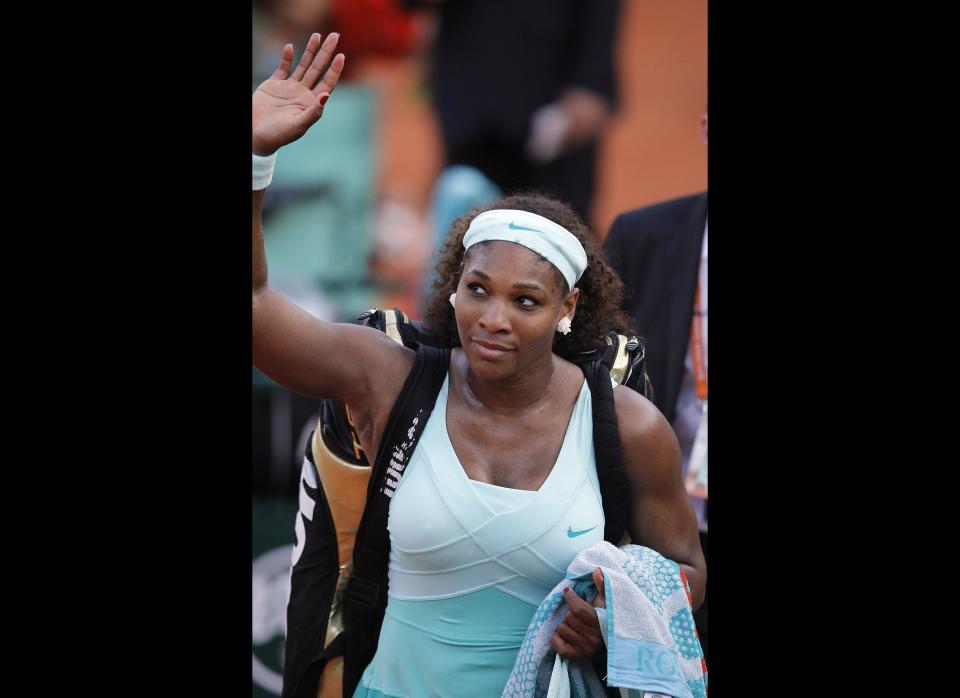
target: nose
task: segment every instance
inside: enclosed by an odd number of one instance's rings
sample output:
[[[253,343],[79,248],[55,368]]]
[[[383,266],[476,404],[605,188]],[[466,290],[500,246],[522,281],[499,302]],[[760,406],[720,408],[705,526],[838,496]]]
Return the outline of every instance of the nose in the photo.
[[[479,325],[486,331],[490,333],[509,333],[510,328],[505,305],[503,302],[491,298],[488,302],[484,304],[484,310],[479,319]]]

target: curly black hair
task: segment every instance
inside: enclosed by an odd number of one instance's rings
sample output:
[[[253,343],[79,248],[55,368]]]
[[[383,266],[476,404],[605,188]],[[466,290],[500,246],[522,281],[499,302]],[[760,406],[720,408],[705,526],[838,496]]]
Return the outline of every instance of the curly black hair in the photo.
[[[580,289],[572,331],[568,334],[555,333],[553,351],[564,358],[603,347],[605,334],[612,329],[624,335],[632,333],[630,318],[620,309],[624,288],[619,276],[603,261],[593,234],[573,209],[563,202],[537,192],[528,192],[506,196],[489,205],[475,208],[453,222],[450,233],[441,250],[432,292],[426,303],[424,324],[433,337],[451,347],[458,347],[460,343],[454,311],[448,300],[450,295],[456,292],[463,269],[464,255],[463,238],[472,220],[481,213],[495,209],[511,209],[528,211],[544,217],[564,227],[579,239],[587,254],[588,266],[574,287]],[[555,269],[565,294],[570,291],[559,270]]]

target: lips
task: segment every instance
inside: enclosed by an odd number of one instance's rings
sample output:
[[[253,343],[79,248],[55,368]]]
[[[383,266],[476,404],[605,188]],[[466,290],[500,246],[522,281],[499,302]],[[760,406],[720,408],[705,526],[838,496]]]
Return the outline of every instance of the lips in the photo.
[[[499,358],[505,354],[514,350],[513,348],[474,338],[470,338],[474,344],[478,354],[483,358],[487,358],[494,359]]]

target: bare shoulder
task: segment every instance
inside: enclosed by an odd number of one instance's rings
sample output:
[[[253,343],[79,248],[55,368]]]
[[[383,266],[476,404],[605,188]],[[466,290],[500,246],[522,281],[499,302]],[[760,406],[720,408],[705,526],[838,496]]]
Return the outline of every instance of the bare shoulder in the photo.
[[[641,394],[629,388],[617,385],[613,390],[615,407],[621,439],[630,441],[640,439],[662,438],[667,435],[672,435],[672,429],[658,408]]]
[[[629,474],[645,479],[680,475],[680,450],[674,431],[663,415],[655,405],[637,392],[623,386],[617,386],[614,390],[614,401],[621,444],[624,456],[624,462]]]

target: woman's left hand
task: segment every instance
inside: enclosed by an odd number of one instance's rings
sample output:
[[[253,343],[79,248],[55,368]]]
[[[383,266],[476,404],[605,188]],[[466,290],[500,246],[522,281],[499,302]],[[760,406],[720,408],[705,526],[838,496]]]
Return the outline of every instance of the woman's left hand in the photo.
[[[582,599],[571,589],[564,589],[564,598],[571,609],[550,639],[550,645],[560,656],[573,660],[588,659],[604,646],[604,642],[595,608],[605,607],[605,595],[602,572],[599,567],[593,571],[593,579],[598,591],[591,603]]]

